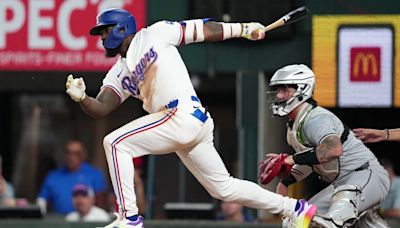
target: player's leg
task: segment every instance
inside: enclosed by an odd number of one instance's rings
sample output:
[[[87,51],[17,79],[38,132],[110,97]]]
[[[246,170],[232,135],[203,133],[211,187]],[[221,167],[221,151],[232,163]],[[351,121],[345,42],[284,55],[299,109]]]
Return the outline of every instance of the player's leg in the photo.
[[[389,190],[390,185],[390,181],[387,173],[382,166],[379,165],[377,161],[371,161],[368,168],[359,171],[355,171],[344,180],[345,183],[353,183],[361,187],[361,190],[358,203],[358,213],[359,223],[358,227],[366,227],[361,224],[370,224],[369,228],[370,227],[387,227],[387,223],[378,215],[377,210],[373,209],[382,202],[387,195]]]
[[[334,186],[332,185],[328,185],[328,186],[313,196],[307,201],[317,206],[318,208],[318,214],[325,214],[328,210],[330,206],[332,196],[334,192]]]
[[[387,195],[389,190],[390,185],[390,181],[387,173],[382,166],[380,166],[377,162],[371,161],[368,168],[358,171],[354,172],[338,184],[353,184],[357,185],[361,187],[361,199],[359,204],[358,209],[361,212],[370,208],[382,202]]]
[[[177,153],[181,160],[197,179],[213,197],[225,201],[229,201],[236,202],[248,207],[267,210],[273,213],[281,213],[286,216],[293,217],[299,221],[301,220],[301,224],[307,224],[315,213],[316,207],[304,201],[300,201],[279,195],[264,189],[257,184],[252,182],[235,178],[229,174],[223,162],[215,148],[213,142],[213,133],[212,135],[213,125],[211,118],[205,125],[202,131],[196,139],[198,142],[195,146],[178,151]]]
[[[379,206],[377,206],[372,208],[371,208],[363,212],[363,214],[357,221],[353,227],[356,228],[372,227],[377,228],[387,228],[391,227],[389,225],[383,218],[379,213]]]
[[[138,209],[136,205],[136,200],[134,188],[134,168],[132,162],[132,157],[136,157],[148,154],[162,154],[174,152],[181,146],[191,142],[198,133],[201,128],[201,124],[189,113],[175,108],[156,113],[150,114],[132,121],[107,135],[104,139],[103,143],[109,168],[110,175],[120,212],[123,213],[121,217],[128,217],[138,214]]]
[[[132,157],[142,156],[150,151],[138,147],[139,144],[157,144],[157,148],[152,148],[153,151],[159,150],[160,154],[162,149],[170,146],[170,142],[165,142],[166,145],[163,145],[163,140],[156,137],[157,131],[161,128],[165,128],[165,125],[170,121],[176,110],[173,112],[163,112],[147,115],[130,122],[109,134],[104,138],[103,143],[108,164],[110,176],[113,186],[119,208],[119,213],[128,213],[126,214],[121,214],[122,217],[131,216],[138,214],[138,209],[136,204],[136,200],[134,188],[134,167],[132,161]]]
[[[389,179],[381,166],[372,162],[371,162],[368,168],[355,171],[348,175],[338,180],[335,184],[335,188],[330,202],[330,206],[327,212],[319,214],[314,220],[316,223],[323,224],[329,227],[327,223],[334,227],[333,223],[339,226],[343,226],[343,224],[352,224],[362,217],[363,212],[382,202],[387,193],[389,185]],[[377,222],[377,226],[382,223],[378,220],[374,220]]]
[[[334,189],[333,185],[330,185],[325,188],[313,196],[308,200],[308,202],[314,205],[318,208],[318,212],[315,215],[313,219],[315,220],[318,216],[320,214],[325,214],[328,210],[330,206],[331,199],[334,191]],[[286,217],[285,216],[282,223],[282,227],[285,228],[292,227],[291,224],[290,218]],[[311,222],[311,227],[317,227],[315,228],[324,227],[314,222]]]

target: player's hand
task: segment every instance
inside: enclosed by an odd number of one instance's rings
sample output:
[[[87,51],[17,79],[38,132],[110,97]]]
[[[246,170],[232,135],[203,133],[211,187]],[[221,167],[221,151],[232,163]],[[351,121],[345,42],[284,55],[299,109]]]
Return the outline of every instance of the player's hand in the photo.
[[[288,189],[283,183],[279,182],[276,188],[276,193],[281,195],[284,196],[288,196]]]
[[[67,78],[66,85],[66,93],[70,95],[71,99],[75,101],[76,102],[80,102],[86,98],[86,94],[85,92],[86,88],[85,83],[82,77],[78,78],[72,78],[74,77],[70,74]]]
[[[386,139],[386,134],[385,130],[372,129],[364,128],[356,128],[358,129],[353,129],[353,133],[354,132],[356,137],[362,141],[366,143],[371,143],[385,141]]]
[[[269,154],[265,157],[267,158],[259,164],[259,179],[261,183],[261,184],[266,185],[276,177],[278,176],[281,177],[286,177],[290,174],[292,166],[293,165],[288,165],[284,163],[285,159],[290,155],[283,153],[279,154]]]
[[[265,30],[264,32],[265,26],[260,23],[256,22],[251,22],[249,23],[241,23],[242,29],[242,31],[240,37],[248,39],[253,41],[258,40],[264,39],[265,35]]]
[[[285,165],[289,166],[293,166],[295,163],[293,159],[293,155],[288,155],[290,156],[287,156],[284,160]]]

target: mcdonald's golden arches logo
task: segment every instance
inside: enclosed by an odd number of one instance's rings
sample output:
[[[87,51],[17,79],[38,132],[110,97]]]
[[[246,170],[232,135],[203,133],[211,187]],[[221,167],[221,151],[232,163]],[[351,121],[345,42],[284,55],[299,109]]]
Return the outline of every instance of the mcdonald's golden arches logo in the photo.
[[[377,82],[381,80],[381,51],[380,47],[352,47],[350,51],[351,51],[350,55],[351,59],[350,72],[350,81],[369,82]]]

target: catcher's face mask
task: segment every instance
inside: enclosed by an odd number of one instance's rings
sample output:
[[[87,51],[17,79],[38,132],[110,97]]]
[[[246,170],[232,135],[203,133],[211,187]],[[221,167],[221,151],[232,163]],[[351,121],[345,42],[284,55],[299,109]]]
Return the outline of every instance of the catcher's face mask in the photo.
[[[297,89],[297,85],[276,85],[278,86],[273,86],[271,91],[267,92],[267,100],[269,105],[272,110],[274,115],[284,116],[290,112],[287,108],[288,105],[292,104],[295,98],[296,91]]]
[[[303,103],[312,96],[313,90],[315,83],[315,77],[313,72],[307,66],[302,64],[298,65],[289,65],[278,70],[275,73],[271,79],[269,84],[272,89],[272,94],[268,95],[268,99],[270,102],[270,107],[274,115],[285,116],[298,106]],[[275,91],[275,95],[273,94]]]

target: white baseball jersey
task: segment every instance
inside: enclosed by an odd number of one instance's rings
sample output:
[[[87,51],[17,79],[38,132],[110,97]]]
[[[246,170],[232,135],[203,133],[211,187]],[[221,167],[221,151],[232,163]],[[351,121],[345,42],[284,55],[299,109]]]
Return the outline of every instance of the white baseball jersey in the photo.
[[[103,87],[111,88],[120,98],[122,102],[130,96],[136,97],[144,102],[143,107],[149,114],[134,120],[115,130],[104,137],[103,143],[111,179],[119,208],[119,213],[123,216],[131,216],[136,215],[138,211],[133,183],[134,173],[132,158],[149,154],[165,154],[175,152],[188,169],[213,197],[225,201],[237,202],[249,207],[269,210],[274,213],[282,213],[290,216],[298,205],[296,200],[267,191],[255,183],[234,178],[229,173],[214,146],[213,139],[214,123],[209,113],[205,111],[196,95],[185,66],[176,47],[184,40],[183,29],[180,23],[164,21],[155,24],[136,33],[128,49],[126,58],[120,58],[107,74],[103,81]]]
[[[162,21],[139,31],[134,37],[128,49],[126,58],[119,58],[103,80],[103,87],[110,87],[120,97],[121,103],[130,96],[135,97],[143,101],[143,107],[147,112],[152,113],[159,111],[171,101],[177,98],[195,96],[196,94],[190,80],[189,74],[179,53],[176,46],[179,46],[184,38],[182,26],[178,22]]]

